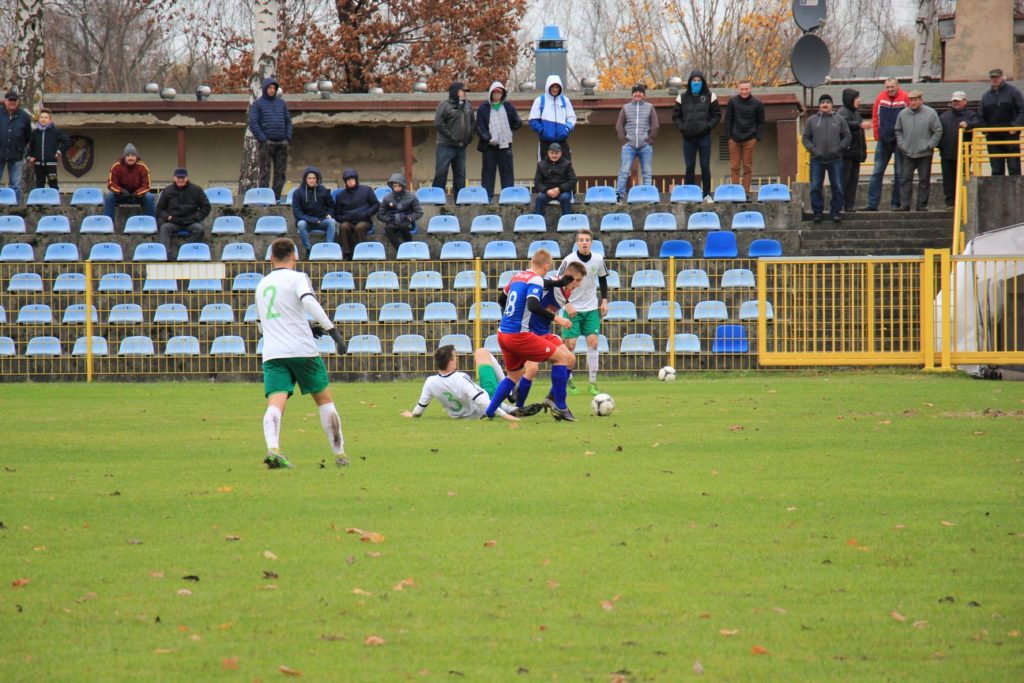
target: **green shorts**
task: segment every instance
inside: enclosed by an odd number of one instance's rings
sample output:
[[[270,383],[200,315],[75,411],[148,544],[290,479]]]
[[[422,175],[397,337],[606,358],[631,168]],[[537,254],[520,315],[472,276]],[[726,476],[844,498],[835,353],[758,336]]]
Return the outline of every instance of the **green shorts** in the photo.
[[[599,310],[592,310],[590,311],[577,311],[576,315],[570,319],[573,325],[569,328],[563,328],[562,333],[562,339],[570,339],[599,333],[601,319]]]
[[[287,393],[290,397],[293,393],[294,386],[297,382],[302,394],[317,393],[327,388],[329,383],[328,375],[321,357],[311,357],[281,358],[267,361],[263,363],[265,397],[277,393]]]
[[[492,366],[488,365],[482,365],[479,369],[479,381],[481,388],[483,388],[489,397],[493,398],[497,388],[498,383],[497,374]]]

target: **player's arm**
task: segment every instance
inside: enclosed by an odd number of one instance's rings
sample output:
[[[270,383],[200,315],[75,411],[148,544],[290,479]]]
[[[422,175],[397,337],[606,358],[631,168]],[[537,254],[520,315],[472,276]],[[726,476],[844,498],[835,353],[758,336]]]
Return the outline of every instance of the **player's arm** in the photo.
[[[599,275],[598,280],[600,295],[600,304],[599,309],[601,317],[606,317],[608,310],[608,290],[607,275]]]
[[[539,298],[535,296],[528,296],[527,301],[527,308],[532,314],[544,319],[549,323],[553,322],[565,328],[571,327],[572,323],[567,319],[549,310],[542,305]]]
[[[342,354],[347,353],[347,343],[337,328],[333,323],[313,294],[314,293],[306,291],[300,295],[300,300],[306,313],[313,318],[313,323],[330,335],[337,345],[338,352]]]
[[[431,394],[428,385],[429,379],[424,384],[420,397],[416,405],[412,411],[403,411],[400,415],[407,418],[416,418],[420,417],[431,402]]]

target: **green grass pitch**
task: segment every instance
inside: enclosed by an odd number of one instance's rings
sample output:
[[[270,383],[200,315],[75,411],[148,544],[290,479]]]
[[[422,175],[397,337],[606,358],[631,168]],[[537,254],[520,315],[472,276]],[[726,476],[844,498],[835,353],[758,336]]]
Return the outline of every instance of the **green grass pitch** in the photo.
[[[1024,667],[1024,385],[915,373],[795,373],[681,377],[675,382],[606,378],[600,384],[618,403],[607,419],[589,416],[589,397],[569,398],[579,423],[557,423],[543,414],[519,423],[448,420],[435,404],[419,421],[399,417],[418,397],[420,382],[333,384],[353,466],[336,470],[311,400],[295,396],[284,417],[282,447],[297,469],[271,472],[261,466],[263,397],[257,384],[0,384],[0,681],[272,681],[296,676],[319,681],[676,681],[694,678],[728,681],[944,680],[1021,681]]]

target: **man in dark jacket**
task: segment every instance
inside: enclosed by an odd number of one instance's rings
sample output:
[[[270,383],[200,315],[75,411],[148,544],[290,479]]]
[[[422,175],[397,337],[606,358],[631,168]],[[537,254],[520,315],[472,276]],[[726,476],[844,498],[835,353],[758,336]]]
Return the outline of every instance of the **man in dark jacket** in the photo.
[[[536,196],[534,213],[544,216],[546,204],[552,200],[557,200],[561,206],[563,216],[572,213],[571,203],[577,180],[575,171],[570,160],[564,158],[560,143],[552,143],[547,147],[546,158],[538,162],[534,180],[534,190]]]
[[[466,148],[473,138],[473,110],[467,100],[463,82],[453,82],[449,87],[447,99],[438,104],[435,114],[435,127],[437,131],[436,165],[433,186],[445,189],[449,165],[452,169],[453,181],[453,192],[456,196],[466,183]]]
[[[685,165],[685,184],[695,184],[695,170],[698,152],[700,157],[703,194],[710,199],[712,178],[711,163],[711,132],[721,120],[721,113],[716,94],[712,92],[702,72],[695,69],[690,75],[685,91],[678,95],[673,110],[673,123],[683,136],[683,150]]]
[[[751,183],[754,148],[762,138],[765,119],[764,103],[752,95],[752,84],[748,79],[738,83],[738,94],[730,98],[725,117],[725,131],[728,141],[732,183],[737,184],[741,182],[745,190],[749,195]]]
[[[477,148],[482,154],[481,184],[487,192],[489,200],[493,198],[496,170],[500,176],[501,189],[514,186],[514,173],[512,149],[512,133],[522,126],[522,121],[515,107],[506,100],[506,89],[500,81],[494,81],[489,88],[488,102],[482,103],[478,109],[476,116],[476,130],[479,140]]]
[[[351,260],[356,244],[366,241],[367,236],[372,228],[372,220],[379,210],[379,200],[371,187],[359,183],[358,172],[354,169],[345,169],[342,175],[344,186],[336,195],[334,209],[335,220],[338,222],[339,240],[342,247],[343,258]]]
[[[259,158],[259,187],[273,187],[276,197],[280,199],[286,176],[288,160],[288,150],[293,131],[291,117],[286,103],[278,96],[279,84],[273,76],[263,81],[262,96],[251,104],[249,116],[249,129],[258,142]],[[271,167],[273,167],[273,179],[271,182]]]
[[[12,89],[5,94],[4,110],[0,117],[0,181],[5,168],[8,174],[9,187],[13,189],[19,205],[22,199],[21,187],[25,158],[25,153],[32,131],[32,120],[29,114],[20,107],[20,95]]]
[[[951,98],[951,108],[939,116],[942,127],[942,136],[939,143],[943,188],[946,207],[953,207],[955,203],[959,130],[964,129],[963,141],[968,142],[972,137],[971,130],[981,125],[981,119],[977,114],[967,109],[967,98],[964,91],[955,91]]]
[[[416,230],[416,221],[423,217],[423,212],[419,201],[413,192],[408,191],[405,176],[400,173],[395,173],[389,178],[388,185],[392,191],[381,200],[377,216],[384,223],[386,237],[397,250],[401,244],[412,240],[411,234]]]
[[[843,170],[841,183],[843,189],[845,212],[854,212],[857,197],[861,164],[866,160],[866,143],[864,130],[872,124],[863,120],[859,112],[860,102],[860,93],[856,90],[848,88],[842,92],[843,105],[840,109],[838,114],[848,125],[851,136],[850,144],[843,153]]]
[[[202,188],[189,181],[187,169],[177,168],[174,172],[174,183],[164,188],[157,203],[157,216],[159,225],[159,239],[170,254],[171,237],[178,232],[186,232],[186,242],[203,242],[205,228],[202,223],[211,211],[211,206]]]
[[[292,192],[292,209],[296,224],[296,229],[305,252],[304,256],[307,261],[311,245],[309,235],[310,231],[325,232],[325,242],[334,242],[336,227],[334,216],[334,205],[330,190],[323,186],[321,173],[316,167],[310,166],[304,170],[302,184]]]
[[[823,191],[824,176],[827,172],[831,189],[830,213],[833,221],[839,223],[842,219],[841,215],[844,205],[842,178],[842,155],[850,143],[851,137],[849,128],[846,122],[834,114],[832,97],[828,94],[824,94],[819,97],[817,113],[809,118],[805,127],[802,138],[803,145],[811,153],[810,170],[810,195],[813,218],[816,223],[821,223],[824,206]]]
[[[59,160],[71,146],[71,139],[56,127],[52,120],[52,115],[49,109],[42,108],[39,113],[37,127],[33,130],[27,154],[27,161],[34,166],[35,178],[35,187],[41,188],[49,184],[50,188],[59,189],[57,177],[57,164]]]
[[[151,182],[149,169],[139,156],[136,147],[131,143],[127,143],[121,157],[110,168],[107,185],[108,191],[104,198],[104,212],[113,222],[115,218],[116,206],[121,205],[141,205],[144,214],[155,217],[156,213],[155,201],[149,191]]]
[[[1002,69],[996,68],[989,72],[991,89],[982,96],[979,109],[983,127],[1015,127],[1024,126],[1024,97],[1019,89],[1006,82]],[[999,144],[988,146],[991,155],[1015,155],[1011,157],[990,158],[992,175],[1021,175],[1020,148],[1017,144],[1008,145]],[[988,141],[1005,140],[1019,140],[1019,133],[1001,132],[987,133]]]

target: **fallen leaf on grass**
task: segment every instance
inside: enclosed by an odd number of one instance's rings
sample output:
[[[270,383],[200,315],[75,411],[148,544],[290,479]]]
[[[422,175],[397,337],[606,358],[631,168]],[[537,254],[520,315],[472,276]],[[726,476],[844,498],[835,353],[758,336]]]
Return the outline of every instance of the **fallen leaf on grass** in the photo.
[[[75,601],[81,603],[97,599],[97,594],[94,592],[89,592],[84,595]]]
[[[356,595],[365,596],[372,596],[372,593],[366,591],[358,587],[353,589],[352,593]]]
[[[285,665],[281,665],[277,668],[281,673],[287,676],[297,677],[301,677],[303,675],[302,672],[291,668]]]
[[[786,614],[787,612],[788,611],[784,608],[780,607],[773,607],[774,611],[780,614]]]
[[[402,580],[393,586],[393,590],[398,591],[403,591],[407,587],[411,587],[415,586],[414,578],[410,577]]]
[[[449,497],[453,497],[457,495],[458,494],[454,491],[448,491],[447,494]]]
[[[729,427],[730,432],[731,431],[741,431],[745,428],[741,425],[733,425]]]
[[[877,424],[885,425],[889,425],[891,424],[891,420],[882,420]]]
[[[24,586],[30,583],[30,579],[26,577],[16,579],[11,583],[12,587],[19,588]]]
[[[906,529],[906,525],[902,524],[898,524],[894,526],[894,529],[899,530]]]
[[[983,629],[972,636],[972,640],[978,641],[982,640],[988,636],[989,634],[987,630]]]
[[[378,558],[382,556],[382,553],[378,551],[371,551],[366,553],[366,556],[372,558]]]
[[[153,654],[167,654],[175,652],[175,649],[171,648],[157,648],[153,650]]]
[[[704,619],[710,619],[711,617],[711,613],[706,612],[699,615],[699,618]]]
[[[154,578],[163,578],[164,576],[164,572],[162,571],[150,571],[150,576]]]
[[[267,570],[263,570],[262,574],[264,579],[276,579],[280,576],[275,572]]]
[[[240,541],[241,537],[237,535],[229,535],[225,536],[225,541],[233,542],[236,541]]]
[[[230,493],[233,491],[233,487],[229,486],[222,486],[217,488],[217,492],[222,493]]]
[[[192,595],[192,591],[184,588],[177,591],[177,595],[184,596],[190,596]]]
[[[198,642],[202,640],[202,639],[201,635],[197,633],[192,633],[194,634],[190,634],[189,639],[193,641]]]
[[[362,534],[359,539],[362,542],[377,543],[381,543],[384,541],[384,537],[382,534],[375,532],[369,531]]]
[[[261,587],[260,586],[260,590],[277,590],[279,586],[272,584],[268,584]]]
[[[385,644],[386,642],[384,638],[374,635],[368,635],[364,640],[364,645],[371,646],[379,646]]]
[[[618,594],[609,600],[602,600],[600,604],[602,608],[606,611],[612,611],[614,608],[614,604],[621,598]]]
[[[722,628],[719,632],[722,636],[729,637],[739,634],[739,629],[726,629]]]
[[[792,512],[792,511],[796,511],[799,509],[795,506],[789,506],[791,507],[787,507],[787,511]]]
[[[554,580],[550,580],[546,583],[550,589],[557,589],[560,585],[559,581]]]
[[[914,628],[922,629],[927,628],[929,622],[925,620],[918,620],[911,623]]]
[[[895,620],[899,622],[906,622],[906,617],[899,613],[895,611],[891,611],[890,616]]]
[[[695,660],[693,667],[693,671],[695,675],[702,675],[705,671],[704,667],[699,660]]]
[[[940,523],[944,526],[951,527],[956,526],[956,524],[952,522],[947,521],[943,521]]]
[[[271,560],[276,560],[279,558],[274,553],[266,549],[263,553],[263,557],[266,559]]]
[[[484,547],[492,548],[497,546],[497,540],[492,539],[484,542]]]
[[[596,454],[595,453],[594,451],[586,450],[584,453],[584,455],[588,456]]]
[[[225,670],[238,670],[238,661],[239,661],[237,657],[231,657],[222,659],[222,668]]]
[[[1020,637],[1020,632],[1015,629],[1010,631],[1007,635],[1012,638],[1016,638]]]
[[[751,653],[755,655],[767,655],[771,653],[764,647],[760,645],[754,645],[751,649]]]

